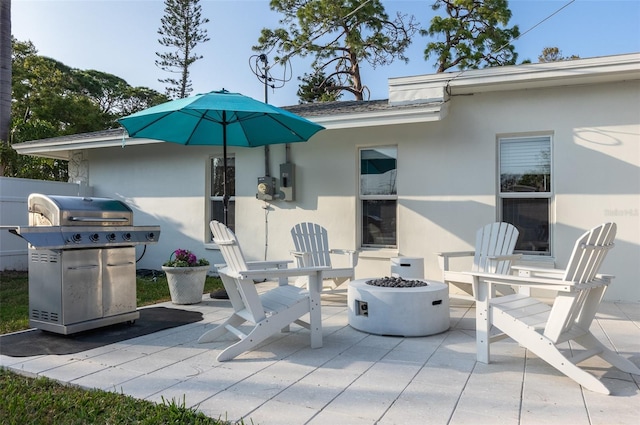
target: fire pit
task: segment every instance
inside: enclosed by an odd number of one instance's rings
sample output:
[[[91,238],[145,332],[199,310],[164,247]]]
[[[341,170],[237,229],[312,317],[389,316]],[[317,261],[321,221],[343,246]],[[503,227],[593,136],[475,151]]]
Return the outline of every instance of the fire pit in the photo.
[[[410,280],[396,277],[377,279],[362,279],[351,281],[348,287],[348,317],[349,325],[358,330],[378,335],[401,336],[425,336],[445,332],[449,327],[450,323],[449,309],[448,286],[443,283],[421,279]]]

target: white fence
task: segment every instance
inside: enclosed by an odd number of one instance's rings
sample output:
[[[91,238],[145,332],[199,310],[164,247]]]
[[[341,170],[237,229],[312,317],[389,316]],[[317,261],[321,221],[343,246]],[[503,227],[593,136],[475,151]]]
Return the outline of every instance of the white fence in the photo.
[[[78,184],[4,177],[0,177],[0,271],[9,270],[28,270],[28,262],[27,243],[19,237],[8,232],[7,227],[28,225],[28,213],[27,198],[32,193],[40,193],[48,195],[91,196],[90,187]]]

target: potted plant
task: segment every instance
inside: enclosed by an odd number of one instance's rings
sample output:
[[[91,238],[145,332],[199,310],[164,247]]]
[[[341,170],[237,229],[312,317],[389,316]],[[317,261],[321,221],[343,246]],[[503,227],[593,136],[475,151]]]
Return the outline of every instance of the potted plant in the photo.
[[[204,286],[207,274],[210,268],[207,260],[202,258],[198,259],[191,251],[182,249],[177,249],[171,255],[169,260],[163,264],[162,269],[166,274],[172,301],[175,304],[195,304],[201,302],[204,290]]]

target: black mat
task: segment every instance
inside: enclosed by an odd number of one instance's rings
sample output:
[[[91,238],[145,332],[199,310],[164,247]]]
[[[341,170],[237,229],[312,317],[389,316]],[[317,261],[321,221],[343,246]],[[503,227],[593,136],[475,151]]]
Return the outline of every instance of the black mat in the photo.
[[[34,329],[23,332],[0,336],[0,354],[15,357],[20,357],[40,355],[52,355],[72,354],[137,337],[150,334],[158,331],[196,322],[202,320],[202,313],[178,309],[159,307],[139,309],[140,316],[133,325],[125,323],[117,324],[69,335],[63,335]]]

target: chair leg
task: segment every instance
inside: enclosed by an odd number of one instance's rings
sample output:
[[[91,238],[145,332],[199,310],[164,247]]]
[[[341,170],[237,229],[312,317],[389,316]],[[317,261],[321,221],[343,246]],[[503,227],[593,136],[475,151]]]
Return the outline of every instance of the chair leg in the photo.
[[[599,379],[575,365],[566,357],[561,353],[553,342],[547,338],[521,322],[514,322],[511,318],[506,318],[505,321],[501,321],[496,326],[507,334],[518,343],[529,350],[565,375],[584,387],[592,391],[604,394],[610,394],[609,390]]]
[[[590,332],[574,339],[578,344],[587,349],[592,349],[600,351],[597,355],[615,367],[622,371],[633,374],[640,375],[640,368],[627,359],[605,346],[594,336]]]
[[[267,318],[265,322],[257,323],[252,331],[247,334],[247,336],[236,343],[228,347],[217,356],[218,361],[223,362],[232,359],[245,352],[249,351],[274,334],[273,326]]]
[[[314,275],[309,276],[309,304],[310,302],[309,311],[310,318],[309,321],[309,327],[311,335],[311,348],[322,348],[322,322],[321,311],[320,288],[322,284],[322,277],[321,272],[318,272]]]
[[[246,320],[239,316],[235,314],[226,319],[224,322],[213,329],[206,332],[198,339],[198,343],[204,343],[211,342],[228,332],[227,326],[236,327],[245,322]]]
[[[474,283],[474,292],[476,292],[476,345],[477,361],[487,364],[490,362],[490,334],[491,324],[489,314],[489,285],[484,282],[478,282],[477,279]]]

